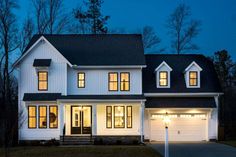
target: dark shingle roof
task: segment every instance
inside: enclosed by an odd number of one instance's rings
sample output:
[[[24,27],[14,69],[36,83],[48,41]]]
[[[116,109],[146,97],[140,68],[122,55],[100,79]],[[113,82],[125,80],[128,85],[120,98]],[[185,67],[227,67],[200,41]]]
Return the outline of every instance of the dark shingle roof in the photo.
[[[48,35],[44,34],[43,36],[72,64],[83,66],[94,66],[98,65],[102,66],[111,65],[145,65],[144,51],[143,48],[142,39],[141,35],[133,34],[113,34],[81,35]],[[26,51],[43,35],[34,35],[30,42],[25,51]]]
[[[25,93],[23,99],[23,101],[56,101],[61,95],[61,93]]]
[[[51,63],[51,59],[35,59],[33,63],[33,66],[36,67],[49,67]]]
[[[148,108],[215,108],[216,106],[216,104],[214,98],[204,97],[148,97],[150,98],[146,98],[145,107]]]
[[[70,95],[64,96],[60,94],[62,93],[25,93],[23,99],[23,101],[56,101],[58,99],[64,99],[62,100],[71,99],[79,99],[77,100],[86,99],[100,99],[112,100],[117,99],[124,100],[128,99],[135,100],[142,100],[146,98],[142,95]]]
[[[188,54],[177,55],[173,54],[147,54],[146,56],[145,54],[147,68],[143,68],[143,92],[146,93],[182,93],[213,92],[221,92],[221,89],[217,75],[215,71],[213,63],[207,58],[204,55]],[[187,88],[186,85],[184,77],[184,70],[194,61],[203,69],[201,72],[201,87],[199,88]],[[154,70],[164,61],[174,70],[170,72],[171,80],[170,88],[157,88],[156,85],[155,75]]]

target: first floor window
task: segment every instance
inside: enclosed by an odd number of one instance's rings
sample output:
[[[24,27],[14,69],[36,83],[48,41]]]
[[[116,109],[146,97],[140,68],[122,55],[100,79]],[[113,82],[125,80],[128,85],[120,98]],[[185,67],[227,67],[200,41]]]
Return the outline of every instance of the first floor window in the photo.
[[[126,112],[127,116],[127,128],[132,128],[132,106],[127,106],[127,114]]]
[[[44,91],[48,90],[48,72],[44,71],[39,71],[38,74],[38,90],[40,91]]]
[[[28,128],[36,128],[36,106],[28,106]]]
[[[108,74],[108,85],[109,91],[118,91],[118,73],[114,72],[112,72]]]
[[[78,75],[78,88],[85,88],[85,73],[83,72],[79,72]]]
[[[160,71],[159,74],[159,86],[168,86],[168,75],[167,71]]]
[[[39,106],[38,111],[39,109],[39,128],[47,128],[47,106]]]
[[[107,106],[106,109],[106,127],[108,128],[112,128],[112,106]]]
[[[114,109],[114,128],[124,128],[125,126],[125,110],[124,106],[115,106]]]
[[[123,91],[129,91],[130,89],[130,73],[128,72],[124,72],[120,73],[120,90]]]
[[[57,128],[58,126],[58,110],[57,106],[50,106],[49,109],[49,128]]]
[[[189,74],[189,85],[192,86],[197,86],[198,84],[198,80],[197,71],[190,71]]]

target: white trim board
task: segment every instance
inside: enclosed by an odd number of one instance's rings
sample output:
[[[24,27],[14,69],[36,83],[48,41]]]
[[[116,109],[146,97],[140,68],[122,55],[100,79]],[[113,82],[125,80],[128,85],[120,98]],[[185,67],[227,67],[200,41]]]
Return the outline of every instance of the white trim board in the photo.
[[[144,93],[144,96],[149,97],[171,97],[169,96],[176,97],[190,97],[194,96],[198,97],[201,96],[205,97],[203,96],[207,97],[218,96],[225,94],[223,93]]]

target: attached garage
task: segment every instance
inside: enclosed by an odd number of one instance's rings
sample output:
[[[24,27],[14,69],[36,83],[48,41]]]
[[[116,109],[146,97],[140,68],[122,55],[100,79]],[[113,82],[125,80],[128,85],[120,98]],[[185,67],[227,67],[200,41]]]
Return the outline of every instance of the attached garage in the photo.
[[[171,122],[169,125],[169,140],[172,141],[202,141],[207,140],[207,121],[206,114],[172,114],[171,117]],[[150,140],[153,141],[164,141],[165,135],[165,129],[164,127],[162,115],[152,115],[153,118],[151,118],[150,123]]]
[[[169,141],[208,141],[212,139],[217,139],[217,131],[218,121],[216,104],[214,98],[210,97],[147,97],[145,104],[145,119],[144,138],[150,141],[164,141],[165,135],[165,128],[163,118],[167,111],[171,120],[169,126]]]

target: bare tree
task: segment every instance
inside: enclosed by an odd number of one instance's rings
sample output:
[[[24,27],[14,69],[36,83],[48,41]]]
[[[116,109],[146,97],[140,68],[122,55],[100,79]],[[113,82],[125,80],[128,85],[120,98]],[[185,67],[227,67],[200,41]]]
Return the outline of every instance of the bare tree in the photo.
[[[32,1],[34,8],[34,14],[36,21],[35,20],[37,27],[37,33],[42,34],[44,33],[55,34],[63,33],[66,29],[68,25],[70,17],[65,13],[65,11],[63,7],[63,0],[32,0]]]
[[[23,53],[23,52],[31,39],[34,33],[35,28],[34,25],[33,20],[29,17],[27,17],[24,22],[23,25],[21,32],[20,43],[20,48],[19,46],[21,53]]]
[[[13,135],[11,131],[17,119],[14,115],[15,111],[15,108],[17,108],[14,103],[12,98],[11,83],[11,72],[9,64],[9,54],[10,52],[14,52],[14,50],[18,48],[18,38],[17,34],[18,32],[17,28],[16,17],[14,13],[14,10],[18,8],[18,6],[15,0],[1,0],[0,3],[0,40],[2,44],[2,47],[0,51],[2,51],[3,52],[1,60],[1,64],[4,66],[0,65],[1,70],[1,74],[0,76],[3,84],[1,89],[2,103],[1,112],[2,110],[1,117],[1,128],[3,129],[4,143],[5,152],[5,156],[8,156],[8,148],[11,144]]]
[[[198,20],[190,19],[191,14],[191,10],[190,7],[184,4],[180,4],[174,11],[170,16],[168,20],[167,21],[167,25],[170,30],[171,31],[169,31],[173,39],[172,44],[171,42],[171,47],[175,49],[176,53],[178,54],[182,53],[187,50],[194,50],[198,49],[198,46],[196,44],[192,43],[193,38],[195,38],[198,34],[200,30],[200,28],[201,22]]]
[[[144,48],[145,50],[153,48],[159,45],[161,41],[161,40],[157,35],[153,27],[149,26],[145,26],[142,31],[142,36]],[[163,47],[162,49],[158,50],[161,52],[164,51]]]

